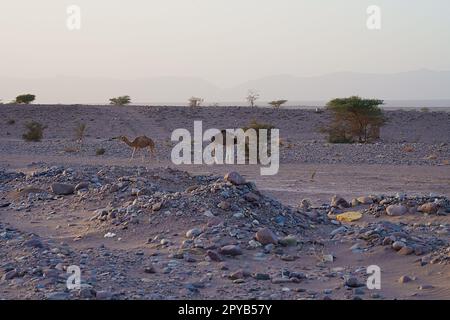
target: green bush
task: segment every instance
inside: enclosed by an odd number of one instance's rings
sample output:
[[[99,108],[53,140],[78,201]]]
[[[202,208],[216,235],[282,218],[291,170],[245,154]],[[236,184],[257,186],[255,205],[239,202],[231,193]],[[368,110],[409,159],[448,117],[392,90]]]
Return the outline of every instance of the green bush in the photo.
[[[28,104],[34,101],[35,99],[35,95],[29,94],[25,94],[17,96],[14,102],[14,103],[21,104]]]
[[[111,98],[110,100],[110,104],[112,105],[116,105],[121,106],[126,105],[131,103],[131,99],[130,96],[126,95],[124,96],[117,97],[115,98]]]
[[[348,98],[340,98],[332,100],[327,104],[327,109],[332,112],[333,117],[331,122],[325,127],[321,129],[321,132],[328,134],[328,141],[334,143],[347,143],[356,142],[367,143],[379,139],[380,135],[380,128],[385,124],[386,120],[379,105],[383,105],[383,100],[371,99],[363,99],[357,96],[353,96]]]
[[[47,127],[39,123],[39,122],[32,121],[27,123],[26,122],[25,126],[27,130],[22,136],[25,141],[31,141],[36,142],[40,141],[43,137],[43,132]]]

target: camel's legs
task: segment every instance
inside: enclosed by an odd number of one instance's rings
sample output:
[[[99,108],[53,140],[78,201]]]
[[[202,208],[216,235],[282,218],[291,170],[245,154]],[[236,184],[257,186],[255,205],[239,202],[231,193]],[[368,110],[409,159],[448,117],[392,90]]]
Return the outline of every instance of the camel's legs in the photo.
[[[137,148],[133,148],[133,150],[132,155],[129,161],[132,161],[130,160],[134,159],[134,156]]]

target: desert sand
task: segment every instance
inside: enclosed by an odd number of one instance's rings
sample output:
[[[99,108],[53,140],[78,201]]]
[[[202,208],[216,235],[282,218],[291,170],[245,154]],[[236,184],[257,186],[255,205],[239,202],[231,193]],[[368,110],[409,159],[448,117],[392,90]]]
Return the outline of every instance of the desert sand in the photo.
[[[239,107],[204,107],[196,109],[179,107],[49,105],[1,105],[0,110],[0,276],[0,298],[13,299],[376,299],[450,299],[450,166],[450,112],[386,111],[388,122],[382,129],[380,141],[374,144],[329,144],[317,129],[328,121],[329,114],[299,109],[281,110]],[[257,165],[173,165],[170,160],[171,132],[178,128],[192,129],[194,120],[203,120],[203,126],[221,129],[247,126],[253,119],[280,128],[281,144],[280,172],[274,176],[261,176]],[[123,134],[131,138],[145,134],[156,141],[157,158],[136,158],[130,162],[131,148],[113,138]],[[25,142],[22,138],[25,123],[32,120],[47,125],[42,142]],[[381,290],[371,290],[366,287],[366,267],[377,264],[381,269]],[[67,269],[70,265],[80,265],[82,286],[78,291],[66,289]],[[74,136],[75,127],[80,123],[87,123],[86,137],[79,152]],[[354,222],[339,222],[336,215],[348,211],[360,211],[363,218]],[[391,217],[386,211],[390,205],[403,205],[408,211]],[[224,176],[230,172],[238,172],[247,182],[225,181]],[[105,149],[104,155],[95,155],[99,148]],[[425,204],[432,206],[429,211],[420,207]],[[264,236],[255,236],[262,228]],[[57,188],[70,188],[66,193]]]

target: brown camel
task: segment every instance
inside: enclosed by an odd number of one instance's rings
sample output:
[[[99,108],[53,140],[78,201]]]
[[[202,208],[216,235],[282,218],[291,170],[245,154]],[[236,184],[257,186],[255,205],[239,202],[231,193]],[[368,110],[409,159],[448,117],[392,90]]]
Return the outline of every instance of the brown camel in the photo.
[[[143,149],[148,148],[150,156],[155,154],[155,144],[153,140],[152,139],[145,136],[140,136],[135,138],[132,142],[125,136],[120,136],[112,139],[117,139],[122,141],[126,143],[129,146],[133,148],[132,157],[131,155],[130,161],[134,158],[135,152],[140,149]],[[145,154],[144,153],[142,160],[143,158],[144,160]]]

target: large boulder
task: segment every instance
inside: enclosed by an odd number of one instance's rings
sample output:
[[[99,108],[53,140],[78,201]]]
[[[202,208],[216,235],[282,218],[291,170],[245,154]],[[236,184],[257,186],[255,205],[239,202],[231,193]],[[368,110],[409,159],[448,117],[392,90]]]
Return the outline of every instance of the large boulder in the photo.
[[[387,207],[386,210],[387,215],[392,216],[400,216],[406,214],[408,211],[407,207],[406,207],[402,205],[391,205]]]
[[[73,185],[60,183],[55,183],[51,185],[51,190],[54,194],[59,195],[69,195],[74,193],[75,189],[75,188]]]

